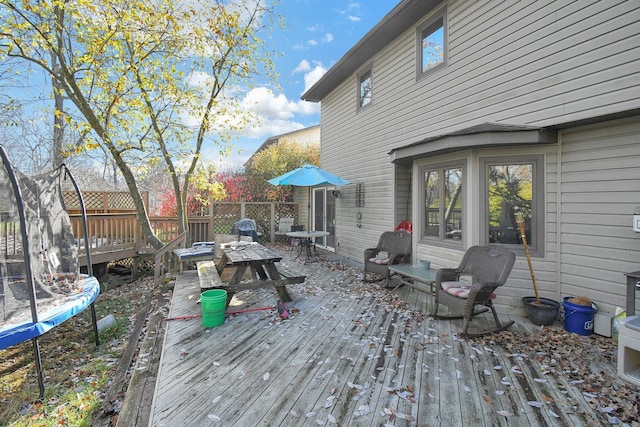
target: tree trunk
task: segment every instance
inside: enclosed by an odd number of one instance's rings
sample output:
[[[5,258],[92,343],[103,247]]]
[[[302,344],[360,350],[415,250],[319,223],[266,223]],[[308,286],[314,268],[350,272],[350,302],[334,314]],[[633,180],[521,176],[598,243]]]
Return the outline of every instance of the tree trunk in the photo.
[[[142,232],[149,244],[156,250],[160,249],[164,244],[154,233],[150,223],[149,216],[142,196],[137,185],[136,179],[131,170],[126,163],[115,149],[111,149],[110,145],[110,151],[117,166],[122,173],[135,207],[139,223],[142,229]]]

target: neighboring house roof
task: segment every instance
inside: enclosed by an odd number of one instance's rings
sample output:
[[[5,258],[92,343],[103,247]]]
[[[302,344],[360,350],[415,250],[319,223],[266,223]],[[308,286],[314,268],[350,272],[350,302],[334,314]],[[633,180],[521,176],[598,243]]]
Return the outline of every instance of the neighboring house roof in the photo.
[[[387,45],[405,31],[410,28],[432,10],[442,4],[442,0],[405,0],[401,2],[340,59],[327,73],[302,95],[302,99],[311,102],[319,102],[339,84],[355,72],[359,68],[373,57],[379,51],[381,46]]]
[[[431,137],[394,149],[389,152],[392,162],[397,163],[410,162],[416,158],[423,157],[427,154],[443,153],[449,151],[456,151],[470,147],[485,147],[509,145],[557,143],[557,130],[535,126],[502,124],[496,123],[484,123],[478,125]]]
[[[244,164],[245,168],[252,160],[254,155],[285,138],[289,138],[295,141],[308,144],[320,144],[320,125],[315,125],[309,127],[270,137],[265,140],[261,145]],[[315,135],[317,132],[317,138]],[[306,134],[306,136],[302,135]]]

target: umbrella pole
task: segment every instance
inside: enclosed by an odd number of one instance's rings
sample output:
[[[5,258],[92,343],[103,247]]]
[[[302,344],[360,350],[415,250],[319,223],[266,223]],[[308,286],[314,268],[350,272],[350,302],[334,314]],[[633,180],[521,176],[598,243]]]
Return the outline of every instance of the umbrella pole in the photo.
[[[311,200],[312,195],[312,191],[311,187],[308,187],[308,193],[309,191],[308,198],[308,231],[312,231],[312,226],[311,221],[312,217],[311,213],[312,199]]]

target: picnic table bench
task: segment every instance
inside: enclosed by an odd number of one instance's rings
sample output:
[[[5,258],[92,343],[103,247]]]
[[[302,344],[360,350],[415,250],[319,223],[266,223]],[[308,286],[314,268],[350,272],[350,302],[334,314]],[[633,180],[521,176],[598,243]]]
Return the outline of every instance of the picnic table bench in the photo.
[[[235,293],[244,290],[274,286],[281,301],[288,302],[293,301],[287,290],[286,285],[305,282],[306,276],[298,273],[289,267],[279,263],[281,260],[281,256],[269,249],[257,243],[237,242],[231,242],[222,246],[222,257],[216,262],[212,260],[198,261],[197,266],[201,289],[203,291],[214,288],[222,288],[228,291],[227,306]],[[231,267],[235,268],[230,278],[226,283],[221,280],[222,272]],[[249,270],[251,280],[243,280]]]
[[[196,262],[204,260],[213,260],[215,257],[215,246],[214,242],[198,242],[193,244],[191,248],[182,248],[174,249],[173,253],[178,259],[180,266],[180,272],[183,272],[183,266],[185,262]]]

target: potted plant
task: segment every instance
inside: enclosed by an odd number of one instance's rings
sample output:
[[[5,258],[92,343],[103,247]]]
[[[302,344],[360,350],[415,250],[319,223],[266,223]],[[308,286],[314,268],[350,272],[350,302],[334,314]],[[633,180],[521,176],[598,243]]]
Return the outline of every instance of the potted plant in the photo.
[[[522,301],[524,306],[525,312],[529,318],[534,324],[539,326],[544,325],[551,325],[557,318],[559,313],[560,303],[550,299],[540,297],[538,292],[525,233],[524,222],[524,216],[520,209],[516,206],[514,214],[524,247],[532,281],[535,296],[522,297]]]

